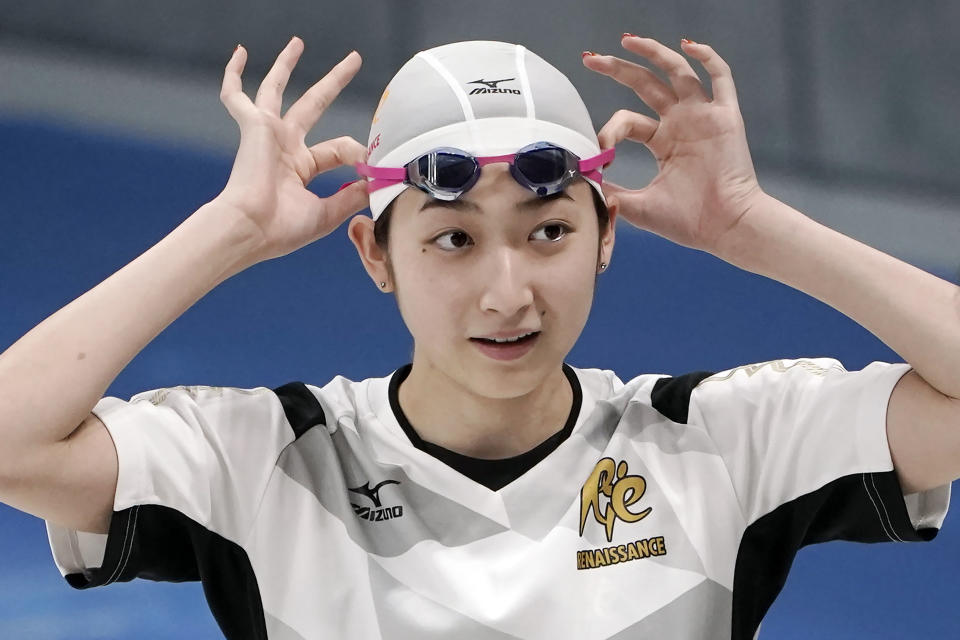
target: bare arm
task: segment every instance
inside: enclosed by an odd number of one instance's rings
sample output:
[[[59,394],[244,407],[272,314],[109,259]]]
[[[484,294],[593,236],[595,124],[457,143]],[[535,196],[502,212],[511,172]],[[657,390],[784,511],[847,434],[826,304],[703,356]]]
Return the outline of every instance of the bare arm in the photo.
[[[661,171],[644,189],[632,190],[605,182],[603,186],[612,213],[677,243],[708,252],[743,269],[770,277],[823,301],[859,323],[893,349],[915,370],[903,376],[892,392],[887,409],[887,435],[893,463],[905,493],[934,488],[960,477],[960,288],[824,226],[764,193],[757,182],[730,68],[709,46],[684,40],[681,51],[701,63],[710,76],[712,95],[708,95],[686,57],[654,40],[625,35],[621,46],[646,58],[667,75],[667,83],[642,66],[614,56],[585,56],[583,64],[628,86],[661,117],[657,119],[623,109],[615,114],[598,134],[603,149],[627,139],[643,142],[657,159]]]
[[[0,461],[15,466],[15,458],[26,449],[64,440],[85,419],[115,377],[154,337],[216,285],[242,269],[257,239],[251,228],[216,202],[204,205],[165,238],[109,278],[47,318],[0,355],[0,430],[3,446]],[[49,402],[54,389],[58,401]]]
[[[364,146],[347,136],[306,147],[303,139],[327,106],[360,68],[360,58],[353,52],[295,103],[282,119],[279,114],[282,93],[304,45],[298,38],[288,43],[262,84],[255,103],[242,92],[240,76],[247,56],[242,47],[235,51],[225,71],[221,99],[242,130],[240,148],[224,192],[200,208],[160,242],[99,285],[54,313],[0,355],[0,501],[32,514],[76,528],[101,531],[108,522],[118,473],[116,453],[105,427],[90,412],[115,377],[155,336],[219,283],[257,262],[287,254],[331,232],[348,217],[367,205],[365,188],[359,183],[328,198],[318,198],[305,187],[319,172],[364,159]],[[49,402],[55,389],[56,402]]]
[[[0,501],[43,518],[53,514],[62,524],[75,524],[79,529],[106,532],[116,484],[117,456],[104,426],[89,413],[111,382],[135,355],[176,318],[218,284],[241,269],[257,237],[219,204],[210,202],[153,247],[125,267],[39,324],[0,356]],[[51,487],[70,483],[70,491],[50,491]]]
[[[887,413],[888,442],[901,485],[906,493],[932,489],[960,478],[960,316],[960,289],[955,285],[817,223],[783,203],[769,196],[761,196],[752,212],[742,220],[737,241],[738,251],[727,256],[733,264],[779,281],[811,295],[847,315],[883,341],[915,369],[901,378],[890,396]]]

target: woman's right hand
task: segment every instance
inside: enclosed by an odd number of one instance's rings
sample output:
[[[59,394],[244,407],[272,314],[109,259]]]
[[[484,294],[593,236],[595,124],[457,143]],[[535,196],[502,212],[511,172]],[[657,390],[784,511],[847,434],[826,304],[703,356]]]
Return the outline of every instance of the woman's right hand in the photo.
[[[241,76],[247,57],[246,49],[239,45],[226,66],[220,98],[241,129],[240,145],[226,186],[214,201],[251,222],[253,231],[258,236],[256,262],[288,254],[332,232],[347,218],[369,204],[364,181],[359,181],[327,198],[320,198],[306,188],[315,176],[330,169],[362,162],[366,156],[365,146],[347,135],[306,147],[305,138],[325,110],[360,69],[361,57],[354,50],[302,96],[281,116],[282,94],[304,47],[302,39],[294,37],[279,55],[261,84],[254,103],[242,90]]]

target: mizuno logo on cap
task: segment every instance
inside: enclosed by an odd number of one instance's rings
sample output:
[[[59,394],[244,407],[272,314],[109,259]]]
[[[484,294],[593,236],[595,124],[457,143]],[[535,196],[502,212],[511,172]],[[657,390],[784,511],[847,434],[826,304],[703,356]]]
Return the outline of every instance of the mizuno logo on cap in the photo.
[[[515,80],[515,78],[509,78],[497,80],[489,80],[480,79],[466,83],[469,84],[481,84],[485,87],[478,87],[474,88],[470,91],[470,95],[479,94],[497,93],[506,94],[513,94],[520,95],[521,91],[519,89],[507,88],[498,88],[499,83]]]

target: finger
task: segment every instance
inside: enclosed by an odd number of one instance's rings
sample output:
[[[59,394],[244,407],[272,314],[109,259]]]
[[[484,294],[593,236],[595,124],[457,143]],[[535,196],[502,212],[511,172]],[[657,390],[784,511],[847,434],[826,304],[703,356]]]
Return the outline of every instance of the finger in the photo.
[[[654,135],[659,125],[659,121],[648,116],[627,110],[619,110],[613,114],[610,119],[601,129],[598,133],[598,141],[602,149],[614,147],[623,140],[627,139],[644,144],[648,143]]]
[[[317,238],[327,235],[332,232],[351,216],[369,206],[369,196],[366,189],[366,181],[359,180],[347,187],[325,198],[317,198],[317,209],[315,234]]]
[[[618,218],[624,219],[636,227],[646,230],[650,229],[646,208],[646,199],[649,186],[641,189],[629,189],[605,180],[601,187],[608,207],[616,208]]]
[[[678,52],[653,39],[628,35],[622,39],[621,43],[624,48],[646,58],[667,74],[673,88],[680,99],[693,98],[706,101],[706,95],[699,77],[684,56]]]
[[[362,62],[360,54],[353,50],[319,81],[304,93],[288,110],[284,118],[301,129],[304,135],[316,124],[320,117],[342,90],[349,83],[359,70]]]
[[[651,71],[645,67],[613,56],[593,54],[583,57],[584,64],[590,69],[611,77],[618,82],[632,89],[641,100],[659,114],[663,113],[671,106],[678,102],[678,96],[671,88]]]
[[[710,76],[713,96],[714,101],[723,104],[737,105],[736,91],[730,67],[714,50],[711,46],[687,40],[680,44],[686,53],[700,62],[704,67]]]
[[[316,169],[315,175],[337,167],[348,165],[353,166],[366,159],[366,147],[348,135],[338,138],[322,142],[311,146],[309,150],[313,158]]]
[[[651,194],[649,185],[640,189],[629,189],[613,183],[604,182],[602,188],[608,207],[617,209],[617,218],[625,220],[635,227],[648,231],[656,232],[656,221],[649,210],[649,201]]]
[[[243,91],[241,76],[247,57],[246,49],[241,45],[237,45],[232,56],[226,65],[220,95],[220,99],[232,117],[239,123],[245,113],[249,113],[254,108],[253,104]]]
[[[601,185],[601,189],[608,206],[616,203],[618,197],[622,194],[630,190],[628,189],[605,179]]]
[[[605,197],[611,195],[615,195],[619,193],[624,191],[628,191],[628,189],[618,184],[608,180],[604,180],[601,186],[601,188],[604,193]]]
[[[282,96],[291,74],[299,59],[304,49],[304,43],[299,37],[294,36],[280,53],[258,89],[255,104],[259,107],[279,117],[282,101]]]

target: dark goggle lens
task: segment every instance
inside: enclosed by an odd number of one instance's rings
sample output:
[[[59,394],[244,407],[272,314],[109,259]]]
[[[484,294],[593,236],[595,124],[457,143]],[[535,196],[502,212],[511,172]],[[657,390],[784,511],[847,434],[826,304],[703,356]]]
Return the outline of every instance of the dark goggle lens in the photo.
[[[429,183],[441,189],[456,190],[460,189],[470,181],[476,169],[476,164],[472,159],[461,156],[443,152],[439,152],[418,158],[418,171]]]
[[[566,156],[562,150],[554,148],[547,148],[533,150],[519,154],[515,164],[517,169],[532,183],[541,184],[553,183],[561,179],[566,172]]]

